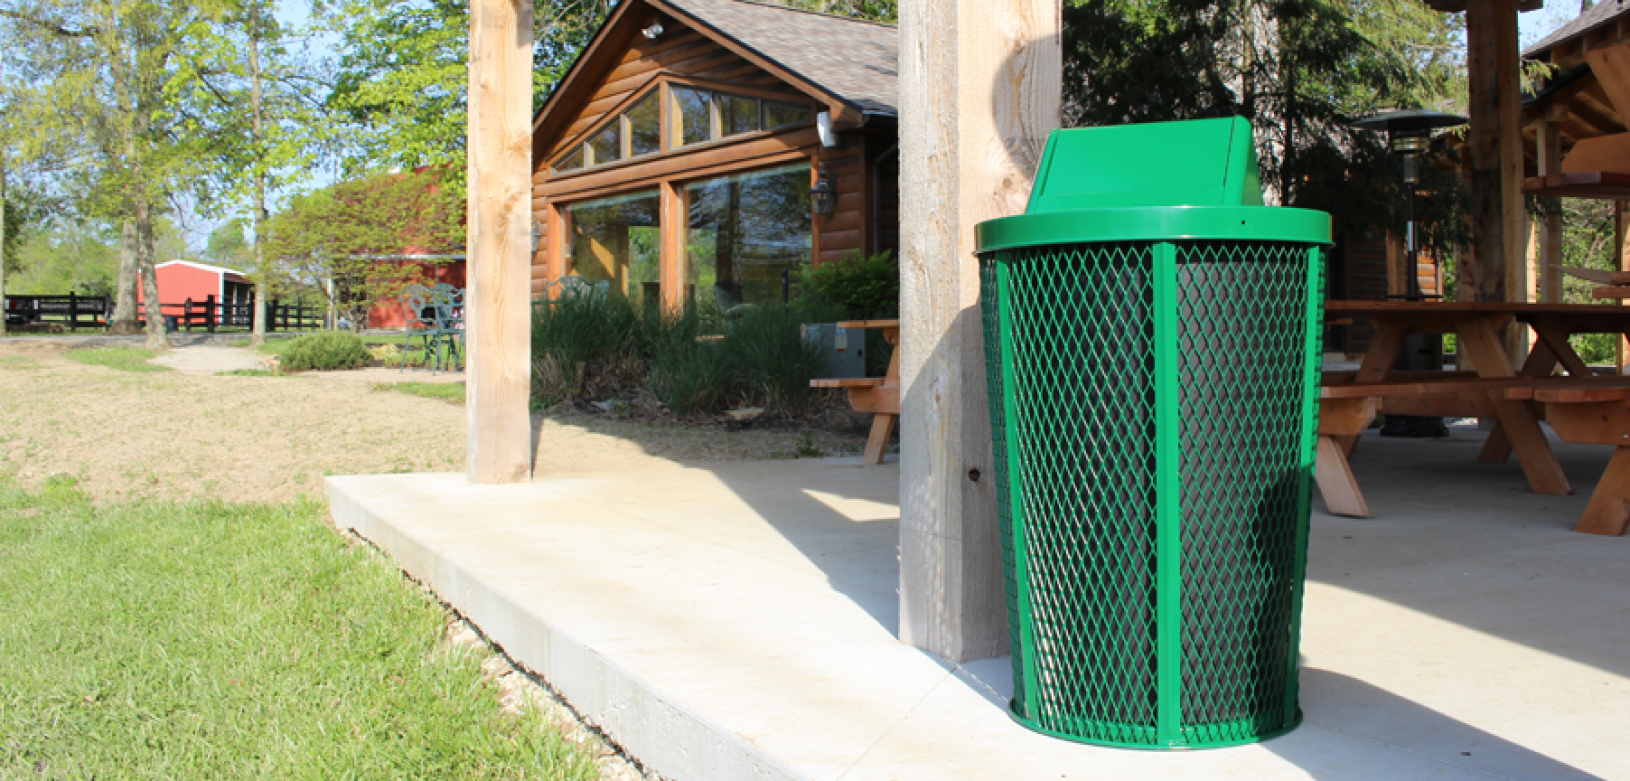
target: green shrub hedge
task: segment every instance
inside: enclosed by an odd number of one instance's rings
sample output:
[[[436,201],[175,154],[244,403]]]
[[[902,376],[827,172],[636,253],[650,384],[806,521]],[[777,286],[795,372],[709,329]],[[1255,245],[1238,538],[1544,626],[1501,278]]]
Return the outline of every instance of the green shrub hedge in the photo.
[[[281,353],[281,365],[284,370],[293,371],[354,369],[368,365],[373,356],[360,336],[349,332],[330,331],[301,336],[289,341]]]

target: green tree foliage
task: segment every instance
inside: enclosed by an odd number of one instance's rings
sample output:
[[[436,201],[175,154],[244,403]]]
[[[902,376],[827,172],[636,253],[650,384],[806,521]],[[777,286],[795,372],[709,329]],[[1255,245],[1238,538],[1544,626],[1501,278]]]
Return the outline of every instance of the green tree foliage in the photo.
[[[348,175],[385,168],[411,169],[447,165],[446,171],[463,171],[467,112],[468,1],[464,0],[326,0],[315,7],[324,24],[340,38],[343,53],[336,69],[336,83],[327,103],[354,132],[345,160]],[[535,0],[534,106],[539,108],[616,5],[615,0]],[[782,5],[850,17],[894,22],[898,0],[771,0]]]
[[[1328,211],[1336,218],[1338,235],[1375,224],[1401,228],[1401,200],[1395,161],[1388,158],[1381,134],[1350,128],[1348,122],[1383,109],[1416,107],[1451,111],[1464,103],[1459,17],[1438,13],[1410,0],[1075,0],[1064,8],[1066,122],[1072,125],[1095,125],[1232,116],[1246,117],[1254,126],[1265,188],[1283,204]],[[1460,212],[1460,188],[1451,177],[1430,172],[1426,185],[1438,195],[1421,203],[1427,247],[1448,248],[1458,244],[1463,226],[1449,216]]]
[[[426,166],[445,166],[462,180],[466,129],[469,5],[465,0],[330,0],[315,7],[327,27],[340,37],[342,53],[337,69],[335,86],[326,102],[356,132],[344,157],[349,174],[388,168],[414,169]],[[614,0],[535,0],[535,92],[539,105],[613,7]]]
[[[212,139],[204,151],[210,163],[198,180],[198,203],[214,216],[250,212],[256,241],[236,267],[248,269],[259,290],[253,342],[264,341],[267,301],[288,292],[264,264],[259,239],[264,233],[269,193],[304,182],[333,137],[320,98],[325,88],[315,74],[319,65],[304,51],[305,34],[279,23],[271,0],[216,0],[222,5],[200,28],[197,52],[178,76],[176,89],[187,93],[196,110],[188,115],[187,131]]]
[[[51,224],[29,232],[24,240],[7,257],[15,257],[16,265],[8,269],[7,292],[15,294],[62,295],[70,292],[91,296],[112,295],[120,262],[115,246],[117,238],[116,232],[104,226],[53,219]]]
[[[200,53],[201,31],[223,9],[220,2],[177,2],[169,0],[0,0],[0,16],[6,23],[8,74],[19,98],[15,110],[23,120],[15,123],[23,133],[16,146],[26,156],[58,156],[65,164],[58,177],[72,190],[84,211],[120,223],[122,252],[116,326],[128,330],[134,327],[135,284],[139,278],[147,301],[147,332],[149,348],[168,346],[158,311],[158,293],[153,270],[156,254],[154,224],[170,206],[170,196],[196,179],[202,150],[211,139],[186,131],[191,105],[178,85]]]
[[[463,201],[443,185],[438,171],[428,170],[410,173],[374,175],[342,182],[314,192],[293,197],[287,207],[268,221],[264,249],[271,274],[292,282],[335,281],[328,293],[332,305],[355,322],[375,303],[394,301],[406,285],[424,283],[426,267],[451,260],[449,255],[462,252],[464,238],[460,218]]]

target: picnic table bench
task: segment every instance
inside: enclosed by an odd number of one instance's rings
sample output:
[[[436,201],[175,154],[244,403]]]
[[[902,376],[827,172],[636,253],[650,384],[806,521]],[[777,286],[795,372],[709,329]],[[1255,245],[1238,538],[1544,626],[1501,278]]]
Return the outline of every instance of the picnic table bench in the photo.
[[[1588,384],[1564,383],[1506,389],[1505,394],[1509,399],[1542,404],[1546,420],[1561,439],[1568,442],[1613,445],[1615,450],[1575,530],[1581,532],[1613,536],[1622,536],[1630,525],[1630,382],[1609,384],[1594,382]]]
[[[1321,386],[1316,479],[1331,513],[1365,518],[1370,515],[1347,460],[1358,437],[1377,413],[1496,418],[1497,422],[1478,456],[1479,461],[1501,462],[1515,452],[1534,491],[1567,495],[1572,489],[1539,425],[1557,404],[1544,402],[1551,390],[1630,388],[1630,378],[1615,375],[1596,377],[1568,343],[1570,333],[1630,333],[1630,307],[1512,303],[1332,301],[1326,307],[1328,315],[1369,316],[1378,331],[1357,372],[1327,373]],[[1455,333],[1462,352],[1473,360],[1476,372],[1395,372],[1392,368],[1409,333]],[[1531,325],[1538,337],[1519,370],[1512,367],[1498,333],[1513,320]],[[1560,366],[1569,376],[1553,377]]]
[[[873,418],[862,461],[866,465],[881,464],[896,425],[900,411],[899,376],[899,352],[897,348],[890,360],[884,377],[844,378],[823,378],[811,380],[811,388],[842,388],[847,390],[851,407],[857,411],[873,413]],[[898,345],[900,323],[898,319],[883,320],[844,321],[837,323],[837,328],[880,329],[885,340],[891,345]]]

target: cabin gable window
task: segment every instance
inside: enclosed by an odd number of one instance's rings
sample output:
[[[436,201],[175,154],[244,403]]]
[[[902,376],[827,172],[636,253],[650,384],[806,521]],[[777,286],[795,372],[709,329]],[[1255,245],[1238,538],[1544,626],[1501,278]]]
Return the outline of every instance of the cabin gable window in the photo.
[[[813,121],[816,112],[810,106],[784,102],[712,89],[663,82],[651,89],[631,106],[596,130],[584,141],[575,145],[553,164],[553,171],[563,173],[717,141],[739,135],[777,129]]]

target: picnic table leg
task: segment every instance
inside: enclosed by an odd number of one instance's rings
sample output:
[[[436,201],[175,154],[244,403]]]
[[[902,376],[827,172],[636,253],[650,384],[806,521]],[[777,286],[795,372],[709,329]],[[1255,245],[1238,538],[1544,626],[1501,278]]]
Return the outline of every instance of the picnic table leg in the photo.
[[[1378,383],[1385,379],[1396,363],[1409,329],[1406,325],[1377,322],[1375,336],[1365,354],[1355,378],[1355,383]],[[1355,451],[1359,439],[1358,435],[1334,436],[1334,443],[1340,446],[1344,460]]]
[[[878,465],[882,463],[899,416],[893,414],[877,413],[874,417],[863,457],[863,465]]]
[[[1591,372],[1588,366],[1572,348],[1568,341],[1568,332],[1562,325],[1548,318],[1541,318],[1532,324],[1538,337],[1518,374],[1527,377],[1546,377],[1552,374],[1559,363],[1563,365],[1570,376],[1589,377]],[[1512,451],[1511,444],[1502,424],[1496,422],[1478,455],[1477,460],[1481,462],[1502,463],[1508,459]]]
[[[1347,457],[1333,436],[1319,435],[1317,442],[1317,457],[1314,478],[1330,514],[1351,517],[1370,517],[1370,512],[1359,488]]]
[[[1516,454],[1533,490],[1538,493],[1561,495],[1573,492],[1538,423],[1539,415],[1531,402],[1512,401],[1505,398],[1503,392],[1495,391],[1487,394],[1502,428]],[[1481,377],[1513,377],[1514,373],[1502,346],[1488,318],[1478,318],[1457,326],[1457,333],[1460,343],[1474,361]]]
[[[1630,525],[1630,447],[1617,447],[1593,494],[1587,507],[1576,527],[1578,532],[1612,536],[1622,536]]]

